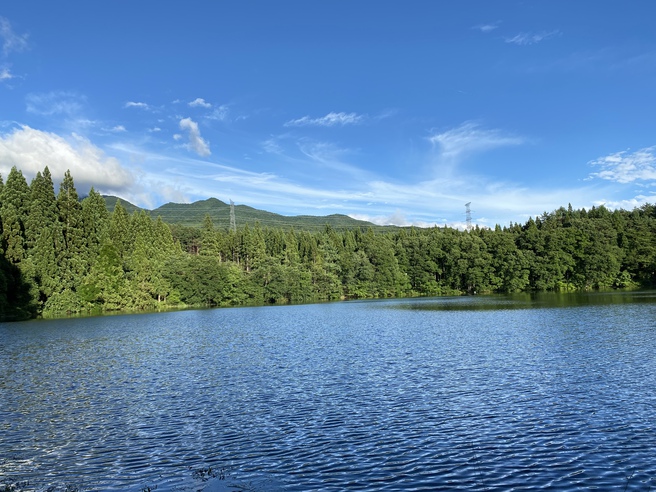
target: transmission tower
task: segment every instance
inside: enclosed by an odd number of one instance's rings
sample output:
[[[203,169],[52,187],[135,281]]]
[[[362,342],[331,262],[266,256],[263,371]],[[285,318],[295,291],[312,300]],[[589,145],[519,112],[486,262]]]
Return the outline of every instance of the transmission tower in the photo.
[[[234,232],[236,232],[236,222],[234,206],[234,202],[230,199],[230,230]]]
[[[466,230],[469,231],[472,229],[472,222],[471,207],[470,209],[471,202],[469,202],[465,204],[466,210]]]

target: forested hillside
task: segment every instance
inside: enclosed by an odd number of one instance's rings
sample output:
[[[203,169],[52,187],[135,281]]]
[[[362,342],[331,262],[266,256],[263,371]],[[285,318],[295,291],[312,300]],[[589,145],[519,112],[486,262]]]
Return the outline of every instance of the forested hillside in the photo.
[[[552,291],[653,286],[656,280],[656,207],[648,204],[632,211],[610,211],[603,207],[587,210],[560,209],[522,224],[463,232],[451,228],[401,229],[375,233],[373,228],[339,231],[327,225],[319,232],[245,225],[234,231],[215,226],[209,213],[200,228],[169,225],[141,210],[129,214],[119,202],[110,214],[102,196],[93,190],[80,202],[71,174],[67,172],[56,195],[48,167],[28,185],[21,172],[13,168],[0,188],[1,249],[0,266],[0,318],[6,320],[89,312],[165,309],[186,306],[218,306],[315,301],[339,299],[496,292]]]
[[[298,230],[304,230],[316,232],[320,231],[327,225],[339,230],[343,230],[371,226],[376,230],[391,229],[397,229],[393,226],[376,226],[368,222],[357,220],[345,215],[337,214],[326,216],[285,216],[257,209],[244,205],[234,205],[237,224],[242,226],[247,224],[252,227],[258,222],[261,227],[284,228],[293,227]],[[192,203],[168,203],[151,211],[145,210],[153,218],[161,217],[164,222],[187,227],[200,227],[203,223],[205,216],[209,215],[216,225],[228,227],[230,223],[230,205],[215,198],[210,198]],[[113,211],[118,198],[113,196],[103,196],[109,211]],[[121,201],[122,206],[130,213],[141,210],[138,206]]]

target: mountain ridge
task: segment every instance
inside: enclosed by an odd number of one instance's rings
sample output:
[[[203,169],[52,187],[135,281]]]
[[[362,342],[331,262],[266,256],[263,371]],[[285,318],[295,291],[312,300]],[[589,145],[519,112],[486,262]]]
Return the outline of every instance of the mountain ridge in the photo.
[[[103,195],[108,210],[112,212],[119,201],[129,214],[143,210],[154,218],[161,217],[163,222],[191,227],[201,227],[205,217],[209,213],[215,227],[228,229],[230,224],[230,205],[214,197],[190,203],[181,203],[169,202],[152,210],[144,209],[114,195]],[[282,228],[293,228],[299,230],[316,231],[323,230],[327,225],[337,230],[372,228],[379,230],[394,230],[398,226],[381,226],[366,221],[355,219],[343,214],[332,214],[324,216],[305,215],[287,216],[251,207],[247,205],[234,205],[237,227],[247,224],[251,227],[257,222],[261,227]]]

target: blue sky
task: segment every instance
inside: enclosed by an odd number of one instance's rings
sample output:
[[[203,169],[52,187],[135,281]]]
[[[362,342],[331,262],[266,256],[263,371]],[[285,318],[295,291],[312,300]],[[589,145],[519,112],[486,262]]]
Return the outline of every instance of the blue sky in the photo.
[[[15,164],[29,180],[47,164],[56,180],[70,169],[82,194],[92,185],[100,192],[115,195],[151,209],[169,201],[186,202],[213,197],[286,215],[341,213],[383,224],[463,226],[466,202],[471,202],[473,222],[487,226],[519,222],[570,203],[577,208],[602,204],[629,209],[656,198],[656,2],[530,0],[518,1],[200,1],[19,1],[0,3],[0,171],[4,177]]]

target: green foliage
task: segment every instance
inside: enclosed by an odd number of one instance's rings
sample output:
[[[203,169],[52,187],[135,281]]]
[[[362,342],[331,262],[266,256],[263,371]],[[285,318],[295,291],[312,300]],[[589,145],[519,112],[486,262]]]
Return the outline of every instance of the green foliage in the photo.
[[[0,255],[0,322],[22,320],[32,318],[37,312],[37,307],[30,293],[30,286],[23,276],[22,272],[18,267],[7,260],[4,255]]]
[[[120,258],[124,260],[128,257],[133,243],[133,234],[130,228],[130,219],[125,209],[120,202],[117,202],[113,212],[111,215],[109,228],[110,236]]]
[[[91,310],[97,308],[104,311],[113,311],[127,308],[129,304],[127,295],[128,293],[125,276],[117,249],[111,241],[106,241],[101,247],[95,261],[87,275],[78,289],[81,298],[87,308]]]
[[[19,264],[25,257],[27,244],[25,234],[25,226],[28,216],[30,197],[30,190],[22,173],[16,167],[12,167],[6,182],[2,189],[2,193],[0,197],[0,217],[3,229],[2,234],[2,243],[3,249],[6,259],[15,264]]]
[[[62,252],[64,248],[64,240],[62,232],[52,178],[47,166],[42,173],[38,173],[30,185],[30,200],[28,216],[25,221],[25,233],[27,248],[27,257],[22,267],[27,276],[31,279],[33,295],[41,307],[48,297],[61,290],[61,274],[59,266]]]
[[[118,200],[109,214],[105,199],[93,190],[80,203],[71,174],[66,172],[57,197],[48,168],[37,174],[29,187],[20,171],[13,167],[5,184],[0,180],[0,216],[2,248],[0,259],[0,319],[23,319],[37,314],[51,316],[90,312],[164,309],[179,306],[226,306],[269,303],[279,304],[340,299],[552,290],[561,291],[656,286],[656,206],[645,205],[632,211],[610,211],[601,206],[587,211],[562,208],[502,229],[477,229],[467,232],[446,228],[379,229],[375,227],[343,229],[327,222],[321,228],[291,227],[289,221],[276,226],[244,221],[236,231],[227,229],[228,206],[212,199],[195,206],[205,211],[201,227],[166,224],[166,217],[182,209],[171,204],[158,209],[166,213],[154,220],[151,214],[135,207],[125,208]],[[224,209],[225,217],[214,213]]]
[[[89,265],[88,249],[84,235],[84,228],[82,214],[82,209],[70,170],[66,172],[60,187],[60,191],[57,197],[57,207],[59,214],[59,220],[63,237],[63,243],[56,253],[61,268],[61,284],[64,290],[74,291],[76,286],[81,280],[88,269]]]
[[[244,304],[248,299],[248,295],[241,287],[244,274],[243,270],[231,262],[220,263],[216,258],[200,255],[187,255],[180,257],[174,257],[166,265],[166,275],[174,289],[179,293],[179,297],[187,304],[202,306],[224,306]]]
[[[67,288],[60,292],[57,292],[48,298],[43,309],[43,316],[59,316],[75,314],[82,312],[85,306],[83,301],[76,291]]]
[[[98,254],[102,244],[106,241],[109,235],[109,215],[104,200],[100,194],[95,191],[92,187],[88,196],[81,202],[82,214],[83,233],[90,258],[91,259],[95,258]]]

